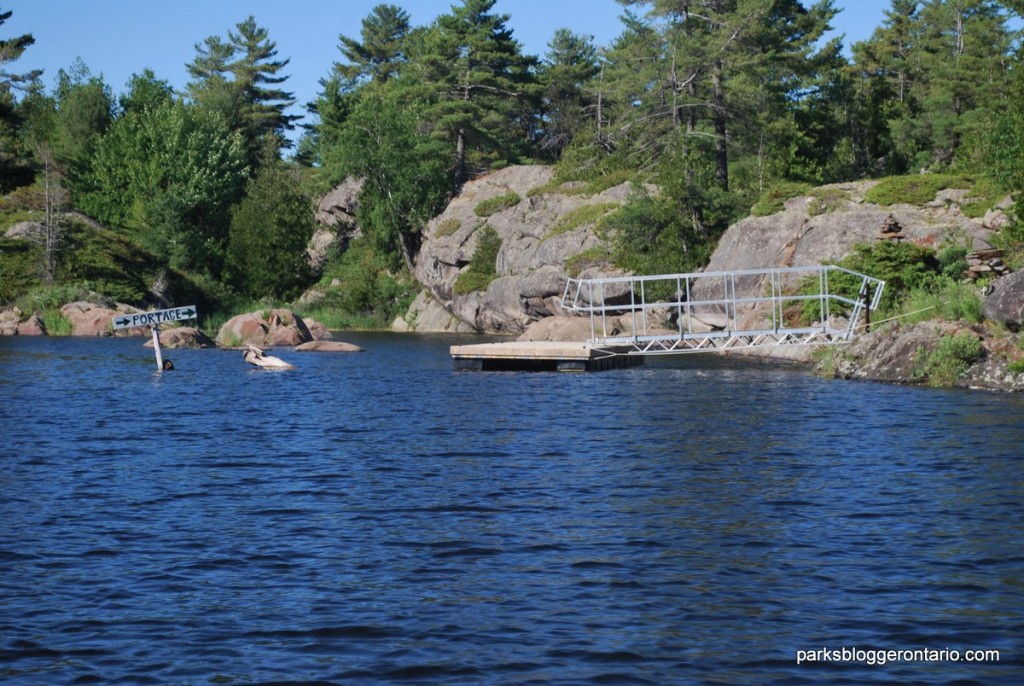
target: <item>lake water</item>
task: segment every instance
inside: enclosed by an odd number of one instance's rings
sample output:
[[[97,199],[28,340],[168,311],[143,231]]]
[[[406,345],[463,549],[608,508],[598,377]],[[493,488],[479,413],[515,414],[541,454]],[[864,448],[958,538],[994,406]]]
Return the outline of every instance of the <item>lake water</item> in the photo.
[[[343,334],[365,354],[274,352],[299,366],[284,373],[252,369],[236,351],[166,350],[178,370],[160,375],[143,339],[0,338],[0,682],[7,684],[429,684],[1022,684],[1024,678],[1024,397],[815,379],[802,369],[706,356],[652,360],[645,367],[588,374],[454,372],[445,337]],[[894,660],[872,665],[876,650],[955,650],[962,660]],[[820,649],[860,651],[860,661],[810,661],[805,652]],[[999,660],[965,661],[970,650],[999,651]]]

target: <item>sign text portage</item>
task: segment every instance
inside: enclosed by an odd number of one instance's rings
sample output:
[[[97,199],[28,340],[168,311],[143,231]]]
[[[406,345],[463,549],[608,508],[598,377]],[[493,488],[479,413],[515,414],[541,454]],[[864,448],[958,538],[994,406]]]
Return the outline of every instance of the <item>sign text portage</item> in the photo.
[[[115,330],[119,329],[158,325],[164,323],[196,318],[197,312],[195,306],[188,306],[162,310],[131,314],[118,314],[113,319],[113,326]]]

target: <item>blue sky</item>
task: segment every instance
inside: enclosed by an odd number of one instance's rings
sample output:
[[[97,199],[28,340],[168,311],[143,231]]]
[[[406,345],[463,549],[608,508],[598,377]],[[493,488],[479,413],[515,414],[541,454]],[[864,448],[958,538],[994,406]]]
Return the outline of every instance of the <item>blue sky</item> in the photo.
[[[7,70],[17,73],[42,67],[44,85],[52,87],[57,72],[81,58],[94,75],[100,73],[116,93],[122,92],[131,75],[147,68],[179,89],[189,80],[184,66],[196,56],[195,45],[211,35],[223,36],[252,13],[277,45],[279,57],[292,59],[285,71],[289,78],[284,87],[294,93],[300,105],[313,100],[319,91],[318,81],[329,73],[332,63],[339,60],[338,34],[359,38],[362,19],[377,5],[385,2],[406,8],[414,25],[424,25],[451,9],[451,0],[0,0],[0,9],[14,14],[0,29],[0,39],[31,32],[37,41]],[[509,23],[527,53],[542,56],[556,29],[566,27],[577,33],[593,35],[598,45],[608,45],[621,31],[622,6],[614,0],[498,0],[494,10],[511,16]],[[892,5],[890,0],[836,0],[835,6],[842,10],[834,23],[837,34],[846,33],[847,44],[866,39],[883,20],[883,11]]]

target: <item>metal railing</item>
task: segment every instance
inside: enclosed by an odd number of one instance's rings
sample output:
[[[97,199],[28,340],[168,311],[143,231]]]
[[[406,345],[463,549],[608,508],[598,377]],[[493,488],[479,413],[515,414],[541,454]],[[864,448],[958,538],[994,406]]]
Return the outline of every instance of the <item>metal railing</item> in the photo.
[[[632,345],[634,352],[647,354],[713,351],[774,345],[799,345],[833,343],[850,340],[860,316],[877,309],[886,282],[834,265],[587,279],[568,279],[561,303],[565,309],[591,318],[591,345]]]

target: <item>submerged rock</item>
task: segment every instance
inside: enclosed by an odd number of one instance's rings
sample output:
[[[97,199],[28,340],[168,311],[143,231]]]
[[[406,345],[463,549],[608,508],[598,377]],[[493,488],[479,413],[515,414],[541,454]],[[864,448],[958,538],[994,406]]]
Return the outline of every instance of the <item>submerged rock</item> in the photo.
[[[356,345],[340,341],[317,340],[301,344],[295,347],[295,352],[363,352],[363,348]]]
[[[167,329],[161,329],[159,336],[161,346],[168,349],[195,348],[207,348],[216,347],[215,342],[199,329],[192,327],[178,327]],[[154,346],[151,336],[144,345],[151,348]]]

